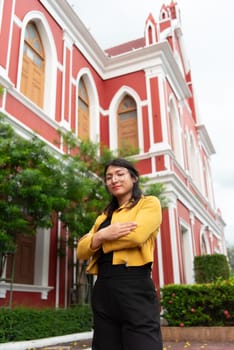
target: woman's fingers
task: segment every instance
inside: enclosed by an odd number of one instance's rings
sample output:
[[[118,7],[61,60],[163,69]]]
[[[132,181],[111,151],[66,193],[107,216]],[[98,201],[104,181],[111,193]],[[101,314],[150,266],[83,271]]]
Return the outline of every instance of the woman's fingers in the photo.
[[[113,240],[118,239],[118,238],[128,234],[137,227],[137,224],[134,222],[128,222],[124,223],[115,223],[111,225],[104,229],[103,230],[103,237],[107,240]]]

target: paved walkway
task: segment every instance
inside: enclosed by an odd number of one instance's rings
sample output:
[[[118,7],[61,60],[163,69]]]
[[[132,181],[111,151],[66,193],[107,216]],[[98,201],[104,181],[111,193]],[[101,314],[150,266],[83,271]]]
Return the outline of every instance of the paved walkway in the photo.
[[[71,335],[58,337],[41,339],[37,340],[7,343],[0,344],[0,350],[65,350],[91,350],[92,332],[85,332]],[[224,342],[200,341],[182,341],[176,342],[170,341],[164,342],[163,350],[234,350],[234,341],[229,342],[225,341]]]
[[[164,343],[164,350],[180,350],[184,349],[193,350],[202,350],[200,349],[209,350],[234,350],[234,343],[222,343],[202,342],[177,342],[179,343],[171,342],[168,342]]]
[[[234,350],[234,343],[224,343],[202,342],[196,342],[192,341],[194,342],[165,342],[164,345],[163,350],[183,350],[187,349],[188,350]],[[77,341],[75,342],[57,345],[55,346],[40,348],[40,350],[91,350],[91,340],[83,340],[85,341],[80,340],[82,341]]]

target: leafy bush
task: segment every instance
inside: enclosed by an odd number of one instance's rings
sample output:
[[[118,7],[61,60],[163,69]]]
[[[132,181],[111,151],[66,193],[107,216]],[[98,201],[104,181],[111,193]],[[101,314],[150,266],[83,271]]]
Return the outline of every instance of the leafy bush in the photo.
[[[4,308],[0,308],[0,343],[3,343],[11,341],[16,341],[37,339],[47,337],[58,336],[92,330],[92,313],[89,305],[84,305],[66,309],[60,309],[56,310],[52,309],[46,309],[40,310],[24,308],[18,308],[11,310]]]
[[[209,255],[195,256],[194,260],[194,264],[195,278],[196,283],[208,283],[213,282],[218,279],[220,279],[225,280],[229,278],[230,274],[230,269],[227,261],[227,257],[225,255],[221,254],[211,254],[213,255]]]
[[[218,281],[214,283],[208,284],[182,285],[168,285],[161,289],[162,294],[161,303],[163,310],[163,318],[167,321],[169,326],[234,326],[234,278],[226,281]]]

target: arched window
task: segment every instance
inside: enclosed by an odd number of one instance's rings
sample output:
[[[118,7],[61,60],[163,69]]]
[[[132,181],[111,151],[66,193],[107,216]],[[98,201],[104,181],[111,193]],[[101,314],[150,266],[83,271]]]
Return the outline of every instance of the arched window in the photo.
[[[137,111],[136,103],[134,99],[130,96],[126,95],[120,103],[118,109],[117,123],[118,145],[118,150],[123,149],[125,154],[130,154],[137,153],[139,148],[138,137]]]
[[[29,22],[26,28],[24,42],[24,49],[22,70],[21,81],[21,85],[20,89],[23,94],[40,107],[43,108],[44,94],[44,83],[45,61],[44,50],[39,33],[36,26],[33,22]]]
[[[90,135],[90,126],[89,105],[89,100],[87,90],[83,78],[81,78],[79,82],[78,91],[78,137],[81,139],[89,139]]]

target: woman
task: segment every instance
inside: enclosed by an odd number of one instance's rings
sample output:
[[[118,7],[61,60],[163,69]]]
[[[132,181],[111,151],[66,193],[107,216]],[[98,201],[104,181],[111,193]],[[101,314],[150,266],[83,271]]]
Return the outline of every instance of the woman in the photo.
[[[153,260],[155,238],[161,223],[161,209],[159,200],[153,196],[143,196],[139,186],[139,174],[129,161],[118,158],[106,165],[104,173],[106,187],[111,196],[110,202],[101,215],[97,217],[96,221],[90,232],[80,239],[77,250],[78,258],[86,260],[91,258],[86,271],[91,274],[98,274],[92,294],[92,304],[94,320],[94,332],[92,350],[162,350],[162,344],[160,326],[160,315],[157,297],[151,276],[151,267]]]

